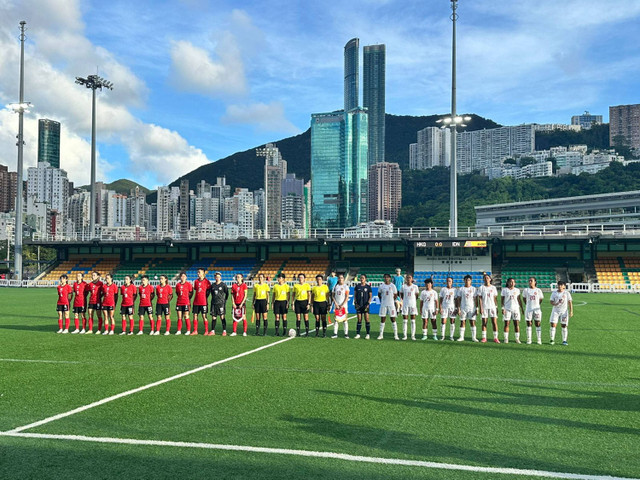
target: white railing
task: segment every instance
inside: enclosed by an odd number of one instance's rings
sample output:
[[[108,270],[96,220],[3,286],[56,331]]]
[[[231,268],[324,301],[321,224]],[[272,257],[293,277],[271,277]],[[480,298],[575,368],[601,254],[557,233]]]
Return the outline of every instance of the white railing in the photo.
[[[568,285],[569,291],[573,293],[640,293],[640,284],[600,283],[573,283]],[[557,283],[552,283],[550,286],[553,291],[557,288]]]

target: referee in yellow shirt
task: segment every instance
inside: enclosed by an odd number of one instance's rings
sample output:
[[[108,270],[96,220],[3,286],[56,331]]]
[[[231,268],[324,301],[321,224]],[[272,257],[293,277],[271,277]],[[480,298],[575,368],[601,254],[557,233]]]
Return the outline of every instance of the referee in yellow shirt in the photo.
[[[258,277],[258,283],[254,284],[253,291],[253,308],[256,318],[256,329],[255,336],[259,335],[260,320],[263,319],[264,321],[263,335],[266,335],[268,324],[267,316],[269,308],[268,299],[270,288],[268,284],[264,282],[264,274],[260,273]]]
[[[275,317],[275,335],[279,337],[279,327],[280,321],[282,318],[283,326],[283,336],[286,336],[287,326],[287,322],[288,302],[290,290],[289,285],[285,282],[286,278],[285,273],[280,273],[278,276],[278,283],[273,287],[272,294],[272,304]]]
[[[296,315],[296,329],[298,337],[300,333],[301,317],[304,316],[305,326],[307,337],[309,330],[309,322],[308,315],[310,303],[310,295],[311,287],[305,280],[305,275],[301,272],[298,276],[298,283],[294,285],[292,294],[294,299],[294,311]]]
[[[320,320],[322,323],[323,337],[326,336],[328,304],[329,288],[323,281],[324,280],[322,275],[318,274],[316,277],[316,286],[312,287],[311,296],[311,302],[315,319],[316,337],[319,336],[320,326]]]

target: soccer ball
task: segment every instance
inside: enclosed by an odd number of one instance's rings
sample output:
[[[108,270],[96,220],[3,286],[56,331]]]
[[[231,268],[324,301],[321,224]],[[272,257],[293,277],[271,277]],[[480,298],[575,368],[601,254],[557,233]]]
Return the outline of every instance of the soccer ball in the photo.
[[[292,328],[288,331],[289,337],[296,337],[296,330]]]

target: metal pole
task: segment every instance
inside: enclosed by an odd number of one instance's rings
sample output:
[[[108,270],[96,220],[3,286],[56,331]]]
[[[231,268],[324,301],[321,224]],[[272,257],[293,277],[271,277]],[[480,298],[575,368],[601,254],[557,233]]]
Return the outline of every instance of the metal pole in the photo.
[[[95,237],[95,224],[96,202],[96,146],[96,88],[92,88],[92,127],[91,150],[91,179],[90,216],[90,227],[89,234],[91,240]]]
[[[451,140],[451,149],[450,182],[450,203],[451,237],[457,237],[458,233],[458,218],[457,195],[457,134],[456,111],[456,40],[457,0],[451,0],[452,13],[451,18],[453,23],[452,44],[452,95],[451,99],[452,107],[451,115],[452,119]]]
[[[19,124],[17,140],[18,149],[17,168],[17,179],[16,200],[15,204],[16,214],[14,233],[15,237],[14,244],[14,272],[16,280],[22,280],[23,255],[22,240],[23,208],[23,145],[24,147],[23,132],[24,98],[24,61],[25,21],[20,21],[20,37],[21,45],[20,68],[19,111]]]

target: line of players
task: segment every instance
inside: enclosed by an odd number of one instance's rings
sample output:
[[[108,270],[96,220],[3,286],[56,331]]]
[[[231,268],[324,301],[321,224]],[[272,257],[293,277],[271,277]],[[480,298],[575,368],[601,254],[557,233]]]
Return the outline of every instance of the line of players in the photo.
[[[430,321],[434,340],[444,340],[449,322],[449,340],[454,340],[456,317],[459,317],[459,342],[464,340],[467,319],[470,324],[472,341],[486,343],[488,319],[492,321],[494,343],[499,343],[497,293],[489,275],[484,275],[484,285],[478,288],[471,285],[472,276],[466,275],[464,287],[454,288],[452,277],[447,278],[445,286],[437,293],[430,278],[425,280],[425,288],[421,292],[410,274],[403,276],[396,269],[396,277],[384,274],[384,283],[378,287],[381,325],[378,340],[383,338],[387,316],[391,320],[394,338],[399,341],[396,319],[400,313],[403,318],[403,340],[408,340],[408,323],[411,322],[411,339],[415,340],[418,299],[423,323],[423,340],[427,340]],[[151,335],[160,335],[163,318],[165,322],[164,335],[171,335],[170,305],[174,291],[163,274],[157,287],[150,286],[148,277],[143,276],[140,287],[136,287],[127,275],[119,288],[115,283],[111,274],[106,274],[104,284],[98,272],[92,272],[92,282],[85,282],[79,272],[73,285],[69,285],[67,276],[62,274],[58,288],[58,333],[69,333],[69,308],[72,297],[75,328],[73,334],[93,334],[94,312],[98,318],[98,334],[113,335],[115,330],[114,314],[119,294],[121,298],[122,335],[134,335],[134,305],[138,297],[138,336],[143,334],[145,315],[150,319]],[[343,276],[332,273],[325,284],[323,275],[317,275],[314,287],[306,282],[305,274],[299,274],[297,283],[290,287],[282,273],[272,288],[261,273],[253,287],[252,304],[256,330],[254,335],[266,335],[268,326],[267,316],[271,307],[274,311],[276,336],[280,335],[280,322],[283,336],[288,328],[287,316],[289,305],[293,304],[296,321],[296,334],[301,335],[301,325],[304,320],[305,335],[309,337],[309,311],[313,312],[315,319],[315,336],[326,336],[329,314],[332,309],[335,315],[333,338],[338,338],[339,324],[343,324],[345,338],[349,338],[347,309],[351,294]],[[191,284],[183,272],[176,286],[177,335],[182,334],[183,320],[186,325],[185,335],[197,335],[199,315],[204,322],[204,335],[214,335],[218,317],[222,325],[222,335],[226,337],[226,306],[230,291],[217,271],[214,282],[207,280],[205,269],[198,269],[198,278]],[[519,321],[523,313],[526,321],[527,344],[532,344],[532,327],[535,322],[537,343],[541,345],[541,303],[544,297],[532,276],[527,287],[521,293],[511,277],[501,292],[502,317],[504,322],[503,341],[508,344],[510,323],[513,323],[516,343],[520,343]],[[564,282],[558,282],[558,289],[551,294],[550,343],[554,344],[557,322],[561,322],[563,345],[567,345],[568,321],[573,315],[572,299]],[[370,338],[369,309],[374,293],[363,274],[354,288],[353,302],[357,318],[356,339],[360,338],[363,320],[366,328],[365,340]],[[247,335],[246,305],[248,288],[241,274],[237,274],[231,289],[233,304],[233,326],[231,336],[237,335],[238,324],[242,322],[243,336]],[[479,311],[482,321],[481,340],[477,340],[476,319]],[[211,330],[207,319],[209,297],[211,297]],[[438,337],[437,314],[441,316],[440,334]],[[155,318],[152,302],[156,298]],[[189,315],[190,309],[194,316],[193,323]]]

